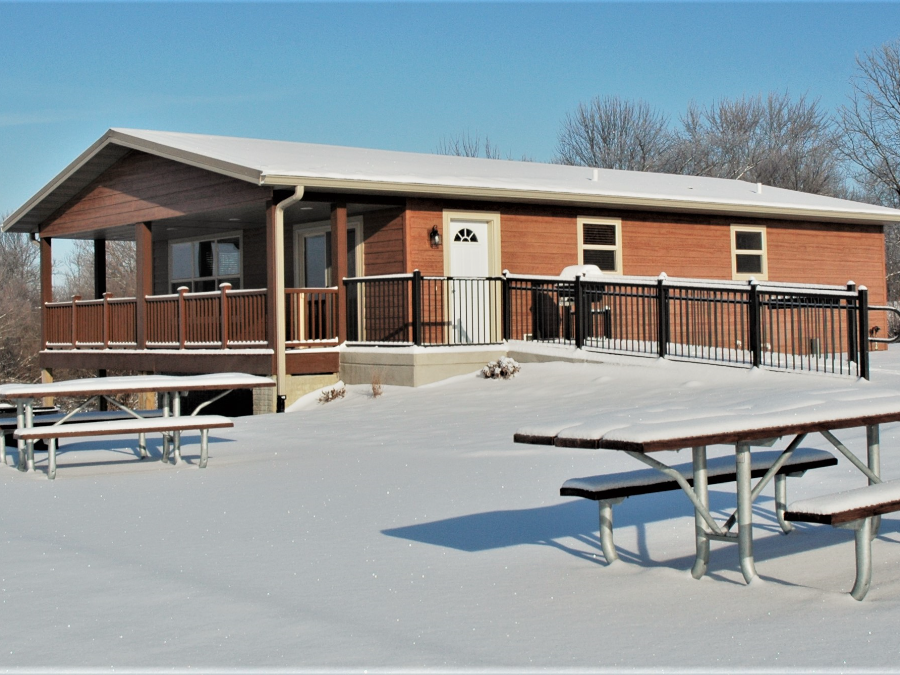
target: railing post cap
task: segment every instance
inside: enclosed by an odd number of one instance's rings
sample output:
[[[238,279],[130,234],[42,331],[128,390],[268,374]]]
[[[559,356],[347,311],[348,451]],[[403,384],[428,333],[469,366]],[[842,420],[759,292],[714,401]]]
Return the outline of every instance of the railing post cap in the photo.
[[[82,296],[80,295],[73,295],[72,297],[73,301],[78,301],[82,300]]]
[[[232,288],[232,284],[228,282],[224,282],[219,285],[220,290],[221,289],[226,289],[224,290],[230,289]]]
[[[848,280],[847,285],[848,286],[856,286],[855,282],[852,280]]]
[[[657,279],[660,281],[664,281],[668,279],[668,275],[664,272],[662,272],[658,275]]]
[[[866,286],[865,285],[861,285],[856,289],[860,292],[865,291],[867,292],[868,290]]]
[[[510,271],[508,269],[504,269],[503,271],[502,269],[502,274],[504,277],[508,277],[510,275]]]
[[[748,280],[748,284],[751,286],[757,286],[759,285],[759,281],[754,277],[750,277]]]
[[[114,294],[111,292],[104,292],[102,295],[103,298],[106,299],[113,297]]]
[[[187,286],[181,286],[177,288],[177,292],[182,295],[186,293],[190,290]]]

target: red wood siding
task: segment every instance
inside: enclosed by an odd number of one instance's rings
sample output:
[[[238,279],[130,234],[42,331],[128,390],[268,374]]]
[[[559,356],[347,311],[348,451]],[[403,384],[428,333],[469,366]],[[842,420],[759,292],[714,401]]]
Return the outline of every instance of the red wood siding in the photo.
[[[404,272],[403,242],[404,232],[404,213],[402,208],[367,213],[363,215],[364,241],[364,267],[366,275],[396,274]]]
[[[256,202],[262,203],[271,193],[270,189],[140,152],[131,152],[107,170],[49,218],[40,228],[42,235],[51,237],[168,218],[198,212]]]
[[[564,266],[578,263],[577,236],[578,216],[616,218],[622,221],[623,273],[630,275],[653,276],[665,271],[669,276],[720,279],[732,279],[730,225],[735,224],[766,226],[767,233],[768,279],[775,281],[816,283],[844,285],[850,279],[869,288],[871,304],[883,304],[886,298],[883,232],[881,227],[683,214],[666,214],[562,207],[413,199],[408,201],[407,219],[410,257],[406,272],[418,267],[426,274],[443,274],[443,248],[432,250],[427,236],[433,226],[442,229],[443,210],[501,212],[501,265],[516,274],[558,274]]]
[[[432,248],[430,241],[430,233],[433,227],[437,227],[443,239],[443,208],[455,208],[449,203],[443,203],[437,200],[409,199],[407,203],[406,224],[406,240],[407,252],[406,271],[410,272],[415,269],[419,269],[423,275],[432,275],[439,276],[444,274],[443,257],[443,247]]]
[[[264,227],[244,230],[242,237],[242,257],[243,287],[247,289],[266,288],[267,282],[266,231]]]
[[[153,265],[153,295],[160,295],[170,293],[169,284],[168,255],[169,251],[168,241],[154,241],[152,245]]]

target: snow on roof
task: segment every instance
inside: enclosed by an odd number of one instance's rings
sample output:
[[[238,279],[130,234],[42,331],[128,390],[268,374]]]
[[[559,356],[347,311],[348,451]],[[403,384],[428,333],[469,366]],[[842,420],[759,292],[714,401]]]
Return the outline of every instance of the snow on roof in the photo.
[[[276,186],[302,185],[315,188],[431,195],[618,206],[663,210],[685,210],[865,222],[900,222],[900,210],[727,179],[579,167],[530,162],[460,157],[293,142],[132,129],[112,129],[4,222],[4,231],[23,221],[16,230],[36,229],[37,221],[25,217],[44,200],[61,205],[52,199],[54,191],[79,173],[81,187],[120,157],[122,148],[143,151],[258,184]],[[105,153],[108,161],[95,161]]]

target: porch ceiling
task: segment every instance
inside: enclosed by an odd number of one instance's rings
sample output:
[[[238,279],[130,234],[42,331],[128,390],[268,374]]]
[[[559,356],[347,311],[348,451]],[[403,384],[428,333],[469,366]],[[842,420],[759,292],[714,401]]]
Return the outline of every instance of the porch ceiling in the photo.
[[[240,206],[154,221],[153,236],[154,240],[164,240],[188,238],[219,232],[253,229],[266,226],[265,209],[257,204],[245,204]],[[329,220],[331,211],[331,202],[312,202],[302,201],[288,208],[285,214],[285,227]],[[134,226],[128,225],[119,227],[86,231],[60,238],[82,239],[91,240],[95,239],[127,241],[134,241]],[[397,208],[378,204],[348,204],[348,216],[352,216],[389,208]]]

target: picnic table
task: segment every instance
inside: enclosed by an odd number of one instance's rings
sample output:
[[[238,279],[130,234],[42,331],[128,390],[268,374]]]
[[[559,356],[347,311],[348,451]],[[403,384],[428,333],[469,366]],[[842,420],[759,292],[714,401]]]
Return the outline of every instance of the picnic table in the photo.
[[[712,410],[681,413],[680,417],[659,421],[642,409],[576,422],[542,423],[520,428],[513,437],[516,442],[577,448],[604,449],[623,452],[676,480],[694,506],[696,525],[696,559],[692,572],[696,579],[704,575],[708,564],[710,540],[738,541],[741,572],[748,584],[757,577],[753,552],[752,527],[752,503],[810,433],[820,433],[866,477],[870,486],[882,483],[880,476],[880,424],[900,421],[900,395],[882,391],[869,396],[864,393],[827,400],[827,396],[806,405],[801,403],[786,409],[739,413]],[[709,511],[707,475],[707,445],[733,444],[735,453],[737,509],[724,523],[718,522]],[[787,447],[754,487],[751,483],[751,447],[761,440],[794,435]],[[685,449],[692,448],[693,487],[681,473],[650,455],[658,452]],[[862,461],[833,434],[835,430],[866,428],[866,462]],[[869,514],[885,513],[874,505]],[[736,523],[737,533],[731,531]]]
[[[148,375],[89,378],[34,384],[14,384],[0,385],[0,399],[12,400],[16,407],[16,433],[19,455],[18,469],[22,471],[34,471],[34,417],[35,401],[42,398],[64,396],[85,399],[81,404],[46,429],[65,424],[96,400],[102,399],[131,416],[134,420],[145,420],[144,416],[116,400],[114,396],[126,394],[157,393],[163,395],[162,418],[181,417],[181,396],[192,391],[222,390],[220,394],[197,406],[190,414],[195,417],[204,408],[234,390],[276,386],[274,381],[268,378],[241,373],[218,373],[192,376]],[[120,419],[86,424],[84,429],[103,435],[115,429],[127,429]],[[176,461],[180,458],[180,430],[172,429],[170,433]],[[168,459],[170,435],[164,434],[163,460]],[[0,462],[6,463],[5,446],[0,446]],[[63,434],[53,431],[58,437]]]

